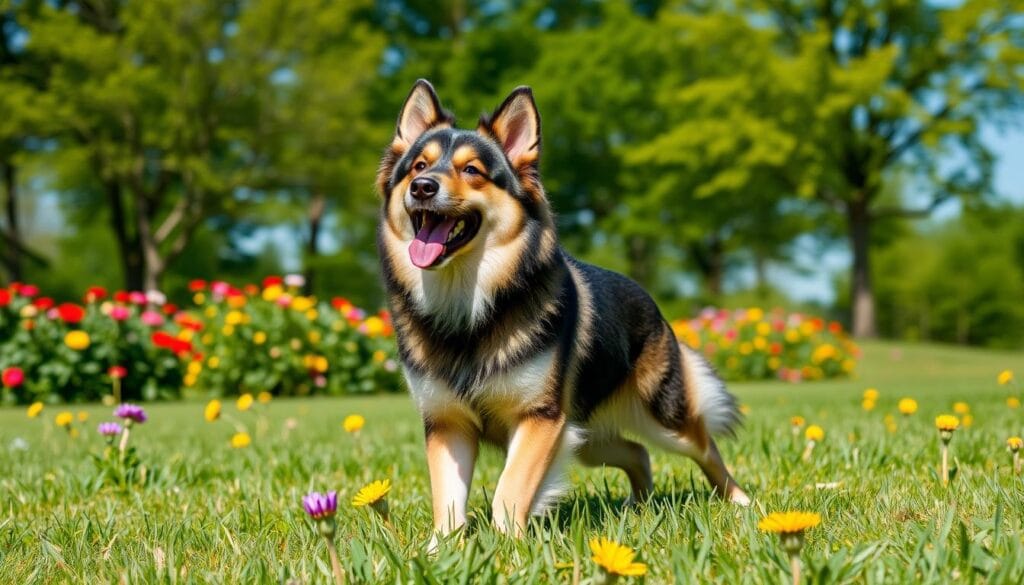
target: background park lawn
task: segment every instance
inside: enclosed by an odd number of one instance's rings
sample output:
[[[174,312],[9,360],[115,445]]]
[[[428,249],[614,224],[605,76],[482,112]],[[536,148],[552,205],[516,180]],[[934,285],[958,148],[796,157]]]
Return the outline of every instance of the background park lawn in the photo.
[[[594,536],[609,536],[638,549],[638,559],[649,564],[646,582],[780,582],[787,564],[775,538],[758,532],[757,522],[766,512],[793,509],[821,512],[823,523],[809,532],[804,555],[807,572],[825,582],[967,582],[1018,583],[1024,580],[1023,478],[1012,476],[1004,440],[1024,427],[1022,411],[1006,407],[1011,390],[994,382],[1000,369],[1024,370],[1021,354],[933,346],[866,343],[857,379],[803,384],[755,383],[731,385],[750,412],[738,439],[723,442],[726,459],[757,500],[753,508],[740,509],[713,499],[693,463],[658,452],[654,457],[657,497],[640,511],[619,511],[628,487],[620,471],[574,469],[571,495],[518,542],[494,533],[486,521],[501,462],[498,452],[485,449],[475,480],[467,538],[445,543],[436,559],[424,555],[430,528],[429,489],[418,419],[405,395],[278,400],[243,413],[227,402],[220,422],[204,422],[202,402],[149,404],[150,419],[132,435],[150,477],[148,486],[123,493],[99,485],[90,455],[103,449],[94,427],[110,415],[107,407],[83,406],[89,417],[75,439],[52,424],[59,407],[48,407],[38,419],[28,419],[23,408],[0,410],[0,582],[185,582],[328,581],[326,552],[302,510],[300,499],[309,489],[340,491],[338,543],[351,582],[568,582],[596,575],[586,542]],[[948,490],[937,480],[938,441],[933,419],[960,399],[969,403],[974,425],[956,432],[951,446],[959,469]],[[387,528],[369,511],[347,505],[355,491],[370,480],[390,478],[394,485],[389,496],[393,525]],[[799,461],[804,439],[794,440],[788,419],[794,414],[825,427],[826,437],[809,463]],[[353,412],[368,420],[358,437],[344,433],[340,421]],[[920,411],[905,420],[896,413],[896,402],[905,395],[918,399]],[[233,450],[228,443],[238,423],[254,437],[250,447]],[[874,412],[862,411],[859,396],[870,385],[882,393]],[[897,429],[890,434],[882,420],[895,413]]]

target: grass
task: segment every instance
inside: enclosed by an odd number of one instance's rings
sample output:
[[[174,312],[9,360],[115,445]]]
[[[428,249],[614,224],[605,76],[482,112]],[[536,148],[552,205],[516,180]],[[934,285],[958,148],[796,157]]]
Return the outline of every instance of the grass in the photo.
[[[242,413],[227,403],[224,412],[253,434],[253,445],[240,451],[230,448],[232,421],[205,422],[198,402],[149,406],[150,420],[132,435],[147,470],[147,486],[123,492],[101,485],[90,455],[103,449],[94,427],[111,409],[91,405],[80,437],[72,438],[51,423],[58,408],[48,407],[41,419],[29,420],[22,409],[0,411],[0,583],[69,582],[329,582],[327,554],[303,512],[299,498],[309,490],[338,489],[341,498],[337,541],[350,582],[491,583],[571,582],[596,575],[586,541],[604,535],[634,547],[649,566],[646,582],[778,583],[788,578],[788,563],[775,538],[758,532],[757,521],[767,512],[791,509],[820,512],[823,524],[809,532],[803,555],[806,578],[820,583],[1024,582],[1024,478],[1012,476],[1004,440],[1023,431],[1022,411],[1006,408],[1007,388],[996,386],[995,375],[1004,368],[1024,370],[1022,355],[930,346],[866,345],[859,379],[792,386],[774,383],[732,385],[750,413],[738,439],[722,442],[725,459],[756,500],[753,508],[740,509],[714,498],[694,464],[676,456],[654,453],[656,497],[640,510],[620,510],[629,488],[620,471],[573,468],[573,492],[548,516],[535,521],[527,537],[514,541],[495,532],[488,523],[490,501],[501,467],[500,453],[485,449],[476,473],[467,535],[444,542],[436,558],[425,554],[431,527],[429,489],[420,425],[407,396],[282,400]],[[938,481],[938,437],[932,421],[958,399],[970,403],[974,426],[957,431],[951,446],[958,472],[947,489]],[[358,487],[383,477],[395,482],[389,498],[393,527],[387,528],[368,511],[347,505]],[[800,414],[828,433],[809,463],[799,460],[803,444],[790,433],[789,416]],[[917,398],[921,409],[890,434],[881,420],[903,395]],[[368,421],[358,438],[342,432],[340,421],[349,413],[363,413]],[[882,394],[874,412],[862,411],[859,396],[868,385]]]

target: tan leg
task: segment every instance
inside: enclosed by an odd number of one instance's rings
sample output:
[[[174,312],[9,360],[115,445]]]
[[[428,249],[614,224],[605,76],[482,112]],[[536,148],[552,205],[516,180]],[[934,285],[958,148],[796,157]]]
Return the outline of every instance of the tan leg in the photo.
[[[536,417],[522,419],[513,432],[504,468],[495,492],[492,511],[493,519],[498,529],[504,532],[512,532],[517,536],[522,533],[539,487],[544,479],[559,448],[565,424],[564,416],[555,420]]]
[[[653,482],[649,455],[646,449],[638,443],[617,436],[594,442],[588,442],[578,453],[578,457],[583,464],[590,466],[599,466],[604,465],[622,469],[627,475],[631,486],[632,494],[626,505],[645,501],[650,495],[653,490]]]
[[[750,504],[751,500],[728,471],[714,441],[709,436],[707,450],[702,458],[695,458],[698,464],[711,484],[715,489],[719,496],[739,505],[746,506]]]
[[[435,534],[445,535],[463,526],[466,521],[466,508],[473,471],[478,451],[478,438],[470,431],[461,427],[436,426],[428,429],[426,439],[426,447],[432,494],[432,503]]]

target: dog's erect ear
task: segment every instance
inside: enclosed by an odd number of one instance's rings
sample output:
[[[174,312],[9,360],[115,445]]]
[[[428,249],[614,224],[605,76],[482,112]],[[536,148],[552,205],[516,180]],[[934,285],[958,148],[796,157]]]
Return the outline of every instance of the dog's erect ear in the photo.
[[[440,101],[431,84],[423,79],[419,79],[415,84],[406,100],[398,119],[394,142],[402,146],[406,149],[410,146],[424,133],[428,130],[435,127],[450,127],[453,123],[453,117],[441,107]]]
[[[513,91],[490,117],[485,116],[481,118],[478,130],[495,138],[500,144],[515,169],[521,172],[528,168],[536,168],[539,157],[541,140],[540,119],[531,88],[521,85]]]
[[[428,81],[420,79],[414,85],[404,105],[398,118],[394,139],[384,154],[378,169],[376,184],[379,194],[385,195],[390,183],[396,164],[422,134],[432,128],[454,126],[454,117],[442,108],[434,89]]]

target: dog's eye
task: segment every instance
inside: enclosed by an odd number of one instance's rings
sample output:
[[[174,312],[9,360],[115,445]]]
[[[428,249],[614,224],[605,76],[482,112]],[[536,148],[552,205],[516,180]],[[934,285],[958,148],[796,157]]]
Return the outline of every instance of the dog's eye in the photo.
[[[481,171],[476,167],[472,165],[467,165],[462,171],[470,175],[482,175]]]
[[[418,171],[422,171],[423,170],[427,167],[427,163],[424,161],[418,161],[414,166],[414,170]]]

